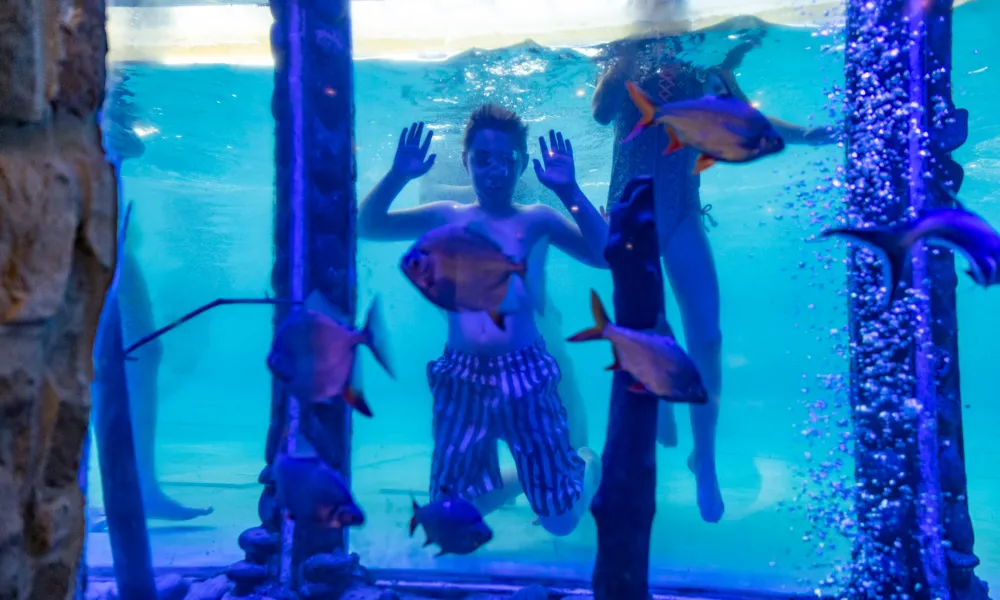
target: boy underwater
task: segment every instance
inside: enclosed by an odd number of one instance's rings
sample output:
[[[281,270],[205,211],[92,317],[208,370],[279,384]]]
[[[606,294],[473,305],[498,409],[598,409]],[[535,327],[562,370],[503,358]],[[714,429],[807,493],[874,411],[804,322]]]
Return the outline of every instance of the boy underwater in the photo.
[[[600,457],[587,447],[574,450],[570,442],[566,411],[556,391],[562,374],[556,361],[547,351],[535,320],[536,302],[517,278],[512,280],[511,291],[525,301],[506,313],[502,330],[485,312],[448,312],[448,342],[442,357],[428,364],[427,375],[434,400],[432,429],[434,440],[430,492],[432,502],[441,496],[444,487],[471,499],[483,514],[495,510],[522,488],[541,525],[553,535],[564,536],[573,532],[588,509],[602,477]],[[537,243],[548,241],[580,262],[598,268],[608,268],[603,253],[608,237],[608,225],[577,185],[571,144],[555,131],[549,131],[549,149],[544,138],[538,138],[544,163],[534,159],[535,175],[567,206],[575,224],[544,204],[524,206],[512,202],[520,177],[528,167],[527,125],[513,112],[491,103],[475,109],[466,124],[462,156],[477,196],[476,203],[434,202],[408,209],[388,210],[407,183],[428,173],[436,157],[427,154],[433,134],[420,123],[403,130],[391,169],[358,207],[358,232],[363,239],[390,241],[414,240],[439,227],[457,224],[481,228],[511,256],[530,256],[528,279],[541,278],[545,252],[532,251]],[[498,440],[507,442],[516,463],[518,480],[505,480],[499,466]]]

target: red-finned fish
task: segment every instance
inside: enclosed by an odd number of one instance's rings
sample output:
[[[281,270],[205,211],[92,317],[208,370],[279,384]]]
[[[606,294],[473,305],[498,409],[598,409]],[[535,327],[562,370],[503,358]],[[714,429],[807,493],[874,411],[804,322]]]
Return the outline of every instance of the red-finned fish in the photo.
[[[785,146],[784,140],[767,118],[750,104],[735,96],[723,79],[716,74],[712,74],[714,87],[721,92],[717,95],[710,94],[698,99],[666,103],[656,106],[651,98],[630,80],[626,82],[629,95],[642,114],[639,122],[623,142],[628,142],[646,128],[662,123],[671,141],[663,154],[669,154],[687,146],[699,151],[694,170],[697,175],[717,162],[744,163],[782,151]]]
[[[708,402],[708,395],[697,369],[691,359],[675,340],[672,332],[666,323],[667,335],[633,330],[615,325],[610,321],[597,293],[591,290],[591,308],[596,325],[570,337],[567,341],[578,342],[605,339],[612,343],[614,362],[606,369],[612,371],[624,370],[637,380],[627,389],[632,392],[653,394],[669,402],[703,404]]]
[[[413,537],[418,525],[422,526],[427,536],[424,546],[436,544],[441,548],[437,556],[448,554],[470,554],[493,538],[493,532],[485,522],[479,510],[470,502],[460,497],[447,488],[442,486],[442,497],[421,507],[412,497],[413,516],[410,521],[410,537]]]
[[[448,311],[457,312],[487,312],[499,329],[505,329],[504,318],[515,301],[509,293],[512,277],[516,275],[524,280],[526,292],[537,311],[542,313],[542,305],[538,300],[544,296],[541,290],[544,273],[540,263],[548,243],[546,238],[537,240],[529,256],[522,260],[511,256],[477,224],[450,224],[433,229],[416,241],[402,258],[400,266],[406,276],[430,302]]]
[[[357,360],[357,349],[359,345],[367,346],[379,364],[393,377],[386,350],[380,343],[384,340],[382,320],[376,297],[369,308],[364,326],[360,332],[342,323],[330,315],[334,312],[317,290],[308,298],[305,306],[292,311],[279,326],[273,341],[267,364],[274,376],[286,386],[290,394],[305,403],[326,403],[339,396],[364,416],[372,417],[372,412],[361,391],[353,385]]]
[[[354,499],[346,483],[340,474],[319,457],[295,457],[287,454],[287,445],[284,440],[275,460],[274,472],[277,504],[286,509],[295,521],[305,521],[324,530],[361,525],[365,522],[364,512]]]
[[[841,237],[867,245],[881,255],[884,278],[890,292],[887,298],[890,302],[902,296],[902,279],[910,272],[910,249],[922,238],[929,245],[950,248],[964,256],[970,264],[966,272],[976,283],[984,288],[1000,284],[1000,233],[979,215],[965,208],[949,191],[945,190],[955,202],[955,208],[924,209],[914,220],[894,226],[880,226],[864,228],[832,228],[821,233],[820,237]]]

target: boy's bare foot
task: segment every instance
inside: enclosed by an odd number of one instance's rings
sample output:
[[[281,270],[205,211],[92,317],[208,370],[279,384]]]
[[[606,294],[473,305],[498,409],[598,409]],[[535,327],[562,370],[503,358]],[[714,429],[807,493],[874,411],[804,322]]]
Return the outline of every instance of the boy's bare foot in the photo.
[[[714,463],[701,463],[693,451],[689,456],[687,463],[689,468],[696,478],[697,486],[697,499],[702,519],[709,523],[716,523],[721,520],[725,509]]]

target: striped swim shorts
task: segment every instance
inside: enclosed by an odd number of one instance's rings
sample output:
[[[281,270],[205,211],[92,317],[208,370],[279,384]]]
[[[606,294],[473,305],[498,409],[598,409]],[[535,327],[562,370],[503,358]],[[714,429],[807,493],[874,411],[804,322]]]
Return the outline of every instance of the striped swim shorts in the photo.
[[[557,393],[561,373],[557,363],[541,340],[528,347],[502,356],[480,357],[447,349],[441,358],[428,364],[427,374],[434,401],[432,430],[434,439],[430,492],[432,500],[438,498],[444,486],[470,499],[503,487],[498,451],[499,440],[506,442],[514,458],[520,482],[534,512],[540,516],[558,516],[571,511],[581,495],[585,464],[570,443],[566,411]]]

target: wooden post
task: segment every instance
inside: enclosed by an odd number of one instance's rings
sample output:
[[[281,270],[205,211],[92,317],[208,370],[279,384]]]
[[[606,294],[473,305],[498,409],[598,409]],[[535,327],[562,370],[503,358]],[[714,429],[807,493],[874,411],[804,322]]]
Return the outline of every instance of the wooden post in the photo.
[[[656,463],[655,458],[657,420],[659,400],[650,396],[626,391],[632,377],[623,372],[616,372],[613,379],[606,441],[603,453],[603,479],[591,506],[598,532],[597,555],[593,575],[594,600],[646,600],[649,596],[648,576],[651,529],[655,512]],[[622,199],[611,209],[609,242],[604,255],[610,264],[614,285],[614,320],[619,325],[634,329],[654,329],[660,315],[665,313],[664,289],[654,211],[653,181],[651,177],[639,176],[627,183]]]
[[[302,300],[317,290],[352,323],[356,315],[355,230],[356,213],[352,42],[349,0],[272,0],[270,5],[274,19],[271,38],[276,65],[272,109],[275,122],[276,208],[275,217],[275,261],[272,273],[274,296]],[[267,463],[272,465],[281,432],[287,423],[293,445],[297,435],[305,435],[318,455],[350,481],[351,415],[345,402],[335,402],[321,412],[299,409],[276,386],[273,391],[272,418],[267,447]],[[329,534],[301,530],[290,537],[290,574],[293,585],[298,565],[312,554],[347,549],[347,529],[339,529]],[[287,315],[288,307],[275,309],[275,326]]]
[[[974,533],[969,511],[962,419],[962,408],[959,366],[955,255],[951,252],[935,251],[928,256],[928,275],[930,282],[930,306],[938,407],[939,464],[942,496],[941,518],[944,538],[947,542],[946,563],[950,593],[953,600],[988,600],[988,591],[984,583],[975,576],[974,569],[980,562],[974,551]],[[968,131],[968,112],[954,107],[951,90],[952,42],[952,0],[939,0],[930,6],[927,21],[927,72],[936,74],[928,79],[925,106],[936,108],[931,116],[930,137],[931,167],[934,178],[957,195],[960,190],[964,175],[962,167],[952,159],[951,153],[966,142]],[[937,193],[928,199],[935,207],[952,205],[949,195]]]

